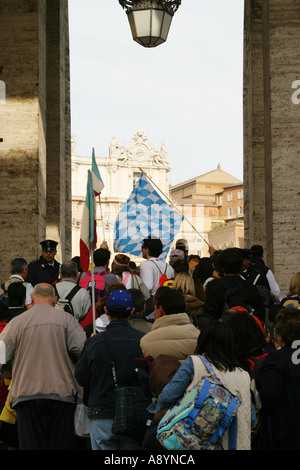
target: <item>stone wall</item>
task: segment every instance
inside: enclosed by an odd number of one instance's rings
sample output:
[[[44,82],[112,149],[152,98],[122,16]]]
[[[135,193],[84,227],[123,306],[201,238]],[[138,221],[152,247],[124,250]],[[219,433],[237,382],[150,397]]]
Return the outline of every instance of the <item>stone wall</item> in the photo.
[[[300,136],[300,104],[295,104],[292,99],[294,91],[292,86],[295,81],[300,79],[300,3],[293,0],[245,0],[245,27],[244,44],[245,56],[244,71],[244,173],[245,195],[245,246],[255,243],[261,243],[265,249],[265,261],[272,268],[284,295],[287,291],[292,274],[299,271],[300,252],[299,241],[300,222],[297,210],[300,198],[298,165],[300,150],[299,146]]]
[[[68,52],[68,31],[67,0],[0,0],[0,79],[6,84],[6,102],[0,105],[0,234],[1,251],[0,279],[5,280],[9,274],[9,263],[15,257],[24,257],[29,261],[40,256],[39,242],[46,237],[54,237],[60,242],[59,258],[71,252],[71,235],[65,229],[66,221],[70,232],[71,197],[70,192],[71,175],[70,166],[69,87]],[[55,32],[49,42],[50,29],[60,18],[60,35]],[[54,198],[59,201],[63,200],[63,208],[54,203]],[[60,174],[53,162],[60,162]],[[50,168],[56,173],[56,178],[51,173]]]

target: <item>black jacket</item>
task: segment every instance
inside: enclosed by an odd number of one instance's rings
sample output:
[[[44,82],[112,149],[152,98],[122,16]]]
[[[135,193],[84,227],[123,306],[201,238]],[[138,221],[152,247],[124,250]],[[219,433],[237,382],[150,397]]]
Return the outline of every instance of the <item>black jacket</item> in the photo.
[[[262,404],[262,422],[258,439],[257,448],[263,450],[300,450],[300,366],[299,361],[300,355],[298,350],[287,347],[284,347],[269,354],[265,360],[260,371],[257,381],[257,388],[259,392]]]
[[[269,288],[270,288],[269,283],[266,276],[269,270],[269,269],[265,264],[262,258],[257,257],[253,257],[249,266],[244,276],[246,280],[252,284],[256,281],[256,285],[264,285]]]
[[[114,408],[113,395],[114,387],[109,354],[106,348],[103,331],[86,340],[84,347],[79,360],[76,365],[75,372],[75,377],[78,382],[84,389],[84,397],[88,397],[86,403],[90,410],[90,418],[114,418]],[[139,380],[134,367],[134,360],[142,355],[140,347],[140,340],[145,333],[137,330],[132,327],[127,320],[112,320],[106,328],[116,367],[116,372],[118,385],[123,386],[140,386]]]
[[[40,283],[45,283],[52,284],[56,282],[59,278],[60,263],[58,263],[55,259],[53,267],[48,264],[44,259],[42,255],[40,258],[32,262],[28,266],[28,275],[25,281],[30,283],[34,286]]]
[[[220,319],[226,308],[226,296],[234,290],[245,289],[247,298],[247,302],[255,311],[255,315],[263,322],[265,318],[265,309],[263,301],[257,288],[254,286],[248,283],[241,276],[229,275],[219,279],[213,280],[207,285],[206,292],[206,297],[204,305],[204,312],[210,314],[216,319]]]

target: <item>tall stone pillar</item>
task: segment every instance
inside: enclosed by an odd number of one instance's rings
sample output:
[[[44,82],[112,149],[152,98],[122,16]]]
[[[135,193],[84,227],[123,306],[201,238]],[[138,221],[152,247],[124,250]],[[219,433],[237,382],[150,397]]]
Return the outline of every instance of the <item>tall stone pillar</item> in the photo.
[[[55,238],[58,242],[58,259],[69,257],[71,252],[71,159],[69,69],[68,0],[0,0],[0,82],[5,84],[5,100],[0,100],[0,237],[1,249],[0,280],[8,278],[10,260],[19,256],[31,261],[40,255],[40,241],[45,238]]]
[[[68,20],[68,0],[47,0],[46,16],[47,20],[47,61],[46,68],[47,114],[46,118],[47,126],[46,144],[47,156],[47,238],[60,240],[61,254],[66,259],[71,259],[71,241],[72,237],[71,216],[71,140],[70,117],[69,37]]]
[[[287,292],[292,273],[300,271],[300,245],[299,241],[300,221],[298,214],[298,207],[300,200],[299,166],[300,146],[300,100],[297,100],[297,82],[300,78],[300,3],[294,0],[245,0],[244,69],[244,173],[245,195],[245,245],[262,244],[265,250],[265,263],[273,269],[283,294]]]

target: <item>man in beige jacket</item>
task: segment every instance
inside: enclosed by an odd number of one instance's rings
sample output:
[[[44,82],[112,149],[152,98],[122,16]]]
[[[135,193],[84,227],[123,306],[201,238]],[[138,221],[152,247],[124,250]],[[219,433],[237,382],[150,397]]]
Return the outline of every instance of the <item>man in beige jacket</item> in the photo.
[[[163,354],[174,357],[182,362],[190,355],[194,354],[196,348],[199,331],[190,321],[189,317],[185,312],[185,301],[183,296],[177,291],[168,287],[160,287],[157,292],[154,298],[154,321],[151,332],[147,333],[141,340],[140,344],[144,357],[151,356],[155,359],[158,355]]]
[[[75,364],[79,357],[86,338],[83,328],[73,316],[54,307],[56,300],[53,286],[46,284],[39,284],[34,287],[32,295],[32,308],[17,316],[8,323],[0,335],[0,364],[4,364],[8,361],[13,360],[10,396],[10,406],[17,410],[19,445],[19,450],[74,450],[74,421],[75,399],[77,391],[77,385],[74,375]]]

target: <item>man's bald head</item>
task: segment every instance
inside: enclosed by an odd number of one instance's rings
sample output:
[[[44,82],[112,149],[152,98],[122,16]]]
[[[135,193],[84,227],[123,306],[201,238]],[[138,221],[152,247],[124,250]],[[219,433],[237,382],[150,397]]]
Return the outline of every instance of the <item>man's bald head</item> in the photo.
[[[45,283],[40,283],[35,286],[31,295],[32,303],[32,305],[39,303],[45,303],[54,306],[56,302],[56,298],[55,291],[52,285]]]

